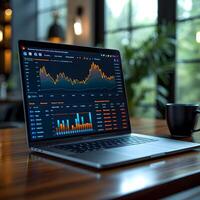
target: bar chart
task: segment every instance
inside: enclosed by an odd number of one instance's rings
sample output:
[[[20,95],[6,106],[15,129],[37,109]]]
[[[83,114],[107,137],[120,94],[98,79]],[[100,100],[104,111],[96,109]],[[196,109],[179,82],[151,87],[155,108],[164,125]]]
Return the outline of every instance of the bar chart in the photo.
[[[61,115],[57,115],[56,124],[56,135],[64,135],[80,133],[87,133],[93,131],[92,116],[91,112],[83,112],[79,113],[73,113]]]

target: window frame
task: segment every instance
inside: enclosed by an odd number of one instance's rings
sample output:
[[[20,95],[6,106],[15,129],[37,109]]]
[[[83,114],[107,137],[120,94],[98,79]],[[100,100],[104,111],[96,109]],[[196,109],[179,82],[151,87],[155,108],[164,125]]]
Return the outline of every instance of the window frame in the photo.
[[[134,25],[132,22],[132,3],[134,3],[130,0],[128,0],[129,7],[128,12],[128,26],[124,28],[116,28],[112,30],[105,30],[105,22],[104,25],[103,29],[104,39],[106,34],[111,34],[123,32],[128,32],[130,37],[129,36],[129,41],[131,44],[133,32],[139,30],[144,29],[142,28],[157,27],[157,22],[158,24],[157,20],[155,23],[144,24],[138,25]],[[104,2],[104,8],[103,13],[105,19],[105,0],[103,0]],[[105,47],[105,40],[103,44]]]

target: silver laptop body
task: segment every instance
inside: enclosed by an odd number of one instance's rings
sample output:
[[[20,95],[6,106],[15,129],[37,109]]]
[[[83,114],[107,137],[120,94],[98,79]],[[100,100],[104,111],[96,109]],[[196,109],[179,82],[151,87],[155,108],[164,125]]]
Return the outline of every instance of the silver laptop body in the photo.
[[[199,146],[198,144],[132,133],[131,130],[121,64],[120,51],[114,50],[75,46],[71,45],[56,44],[21,40],[19,44],[20,67],[23,93],[28,145],[31,151],[42,153],[99,169],[106,168],[153,158],[189,150]]]

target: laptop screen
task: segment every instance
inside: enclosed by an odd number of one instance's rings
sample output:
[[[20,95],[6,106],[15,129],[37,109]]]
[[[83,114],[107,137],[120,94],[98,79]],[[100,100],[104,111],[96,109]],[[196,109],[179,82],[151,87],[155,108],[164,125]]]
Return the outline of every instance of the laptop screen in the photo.
[[[102,49],[45,43],[40,42],[20,41],[19,46],[23,90],[27,125],[29,137],[29,141],[35,141],[84,135],[118,133],[130,132],[130,124],[128,115],[127,104],[124,87],[121,65],[121,60],[119,52],[115,50],[108,50]]]

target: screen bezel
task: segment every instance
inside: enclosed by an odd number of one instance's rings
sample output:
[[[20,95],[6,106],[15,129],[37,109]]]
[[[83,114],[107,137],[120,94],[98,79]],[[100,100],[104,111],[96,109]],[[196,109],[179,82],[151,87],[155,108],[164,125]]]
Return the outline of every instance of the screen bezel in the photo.
[[[57,138],[46,138],[38,140],[32,140],[31,137],[31,133],[28,131],[30,130],[29,117],[27,110],[28,106],[27,96],[27,92],[25,88],[25,76],[23,68],[24,67],[22,61],[23,61],[22,50],[21,46],[32,48],[42,48],[64,50],[69,50],[91,52],[106,54],[111,54],[115,53],[119,54],[120,60],[120,65],[121,75],[123,87],[124,101],[126,101],[126,105],[128,105],[127,98],[124,80],[122,69],[122,66],[120,52],[117,50],[112,49],[108,49],[89,47],[79,46],[64,44],[60,44],[45,42],[32,41],[24,40],[19,40],[18,43],[19,52],[20,64],[19,63],[21,78],[21,83],[22,87],[23,99],[25,118],[26,130],[28,138],[28,146],[32,146],[41,142],[45,141],[45,143],[47,143],[53,141],[62,141],[64,138],[65,142],[69,139],[70,140],[74,138],[90,137],[99,136],[104,137],[112,134],[113,135],[126,134],[131,133],[131,128],[129,116],[129,112],[127,118],[128,127],[126,128],[128,129],[112,131],[114,130],[98,133],[100,132],[94,133],[90,133],[84,136],[80,134],[81,135],[69,136],[65,136]],[[127,112],[128,110],[128,106],[127,107]]]

